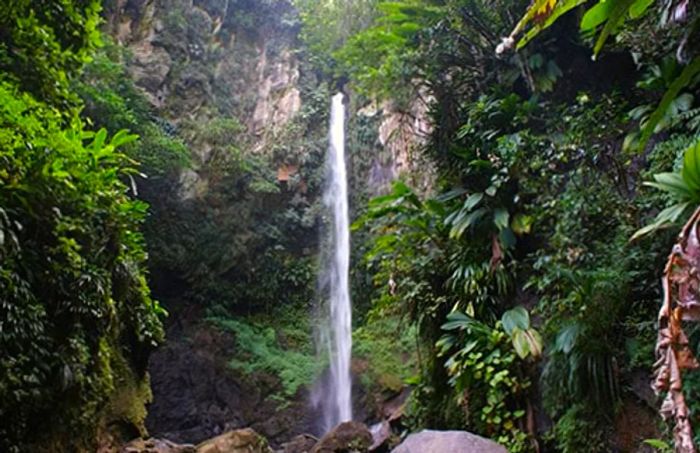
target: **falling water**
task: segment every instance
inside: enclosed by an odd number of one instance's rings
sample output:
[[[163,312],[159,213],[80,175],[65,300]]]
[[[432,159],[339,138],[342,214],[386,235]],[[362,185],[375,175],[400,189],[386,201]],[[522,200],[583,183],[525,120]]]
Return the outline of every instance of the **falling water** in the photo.
[[[317,389],[316,403],[322,407],[323,417],[323,430],[327,431],[339,423],[352,419],[350,362],[352,345],[351,326],[351,302],[349,292],[349,262],[350,242],[344,130],[345,114],[342,93],[337,93],[332,100],[330,131],[330,144],[328,154],[328,180],[324,195],[324,202],[331,216],[328,243],[330,249],[322,268],[325,275],[321,277],[327,286],[329,314],[327,332],[322,336],[330,361],[330,372],[324,385]]]

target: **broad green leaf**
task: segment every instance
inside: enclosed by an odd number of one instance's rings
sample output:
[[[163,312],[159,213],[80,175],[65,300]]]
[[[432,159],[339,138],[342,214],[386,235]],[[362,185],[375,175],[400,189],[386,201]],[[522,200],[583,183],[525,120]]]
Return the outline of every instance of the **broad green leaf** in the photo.
[[[696,57],[686,66],[678,77],[672,82],[659,104],[643,127],[639,139],[634,147],[638,151],[642,151],[645,147],[648,141],[654,132],[658,123],[665,117],[670,106],[680,93],[700,71],[700,57]]]
[[[444,222],[447,225],[453,225],[456,223],[460,222],[467,214],[467,212],[463,209],[453,210],[445,219]]]
[[[519,329],[514,329],[512,337],[512,343],[517,354],[521,359],[525,359],[530,353],[529,343],[524,331]]]
[[[516,354],[522,359],[524,359],[530,355],[537,357],[541,356],[542,350],[542,338],[536,330],[531,328],[524,330],[517,328],[513,330],[512,343],[516,351]]]
[[[684,153],[684,157],[683,166],[681,172],[682,178],[693,192],[698,192],[700,189],[700,140],[693,145],[690,146]]]
[[[127,130],[123,129],[114,134],[109,144],[116,148],[124,145],[131,142],[138,140],[139,136],[135,134],[130,134]]]
[[[583,31],[589,31],[594,29],[609,19],[612,12],[616,4],[616,0],[602,0],[588,10],[584,15],[580,23],[580,29]]]
[[[608,2],[615,3],[614,7],[610,14],[610,15],[598,37],[593,49],[594,59],[599,53],[607,39],[622,23],[630,7],[635,0],[605,0]]]
[[[542,353],[543,344],[541,336],[538,331],[532,328],[528,328],[524,333],[526,337],[530,351],[533,357],[541,357]]]
[[[494,224],[500,231],[507,227],[509,222],[510,216],[509,212],[503,208],[497,208],[494,212]]]
[[[630,8],[629,13],[631,19],[636,19],[640,17],[645,14],[649,7],[653,4],[655,0],[636,0]]]
[[[506,332],[511,335],[516,328],[518,329],[525,330],[530,327],[529,313],[523,306],[518,306],[505,312],[502,316],[501,321]]]
[[[470,211],[480,203],[480,202],[483,198],[484,194],[482,193],[475,193],[468,196],[463,205],[463,208],[468,211]]]
[[[449,334],[443,336],[436,342],[435,346],[443,352],[443,353],[452,348],[455,344],[456,336]]]
[[[486,325],[478,321],[459,311],[455,311],[447,315],[447,322],[440,327],[444,330],[466,329],[484,333],[490,332],[490,328]]]
[[[482,159],[477,159],[470,161],[469,164],[471,167],[478,168],[489,169],[493,167],[493,163],[491,161]]]
[[[466,354],[474,350],[479,344],[479,342],[475,340],[474,340],[467,343],[466,344],[460,351],[460,353],[465,354]]]
[[[524,34],[517,44],[517,49],[520,49],[526,45],[533,39],[543,30],[551,26],[559,17],[580,5],[586,3],[586,0],[565,0],[563,1],[559,0],[557,3],[555,8],[550,15],[544,22],[536,24]]]
[[[395,201],[402,197],[394,193],[389,194],[375,197],[370,200],[368,204],[370,208],[382,206],[390,202]]]
[[[425,208],[429,211],[443,218],[445,211],[445,205],[437,200],[429,199],[424,202]]]
[[[693,193],[679,173],[660,173],[655,175],[654,176],[655,182],[645,182],[644,185],[651,186],[670,193],[680,200],[693,199]]]
[[[96,134],[90,146],[93,150],[98,150],[102,148],[106,139],[107,135],[107,132],[105,128],[101,128]]]
[[[441,329],[445,330],[449,330],[462,329],[477,321],[461,312],[457,311],[451,313],[447,315],[447,322],[442,325]]]
[[[395,181],[392,187],[394,195],[399,195],[399,196],[408,194],[412,192],[411,188],[404,183],[404,182],[400,180],[396,180],[398,181]]]

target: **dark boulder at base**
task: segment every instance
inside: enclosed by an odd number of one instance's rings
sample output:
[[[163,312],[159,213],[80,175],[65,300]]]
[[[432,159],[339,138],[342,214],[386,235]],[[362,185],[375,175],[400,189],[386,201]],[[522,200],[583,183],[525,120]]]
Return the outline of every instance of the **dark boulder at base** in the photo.
[[[403,442],[392,451],[392,453],[500,453],[507,453],[506,448],[490,440],[465,431],[441,431],[423,430],[423,431],[409,435]]]
[[[367,426],[359,422],[350,421],[341,423],[328,433],[322,437],[320,441],[314,446],[310,453],[361,453],[368,452],[373,441],[372,436]]]

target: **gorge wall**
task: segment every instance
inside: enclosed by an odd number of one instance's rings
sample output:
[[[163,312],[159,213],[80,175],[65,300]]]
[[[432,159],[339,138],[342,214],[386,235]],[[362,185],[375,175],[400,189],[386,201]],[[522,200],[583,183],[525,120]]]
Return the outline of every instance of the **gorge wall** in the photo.
[[[149,366],[153,396],[146,424],[150,434],[181,442],[197,442],[231,428],[252,427],[276,445],[298,433],[315,431],[316,416],[309,404],[307,381],[314,370],[294,369],[302,377],[285,379],[290,371],[259,366],[261,359],[245,347],[240,319],[254,319],[254,335],[271,335],[270,348],[312,357],[310,320],[314,298],[318,233],[323,223],[319,198],[323,184],[330,95],[340,88],[313,68],[298,37],[299,21],[293,6],[287,0],[113,0],[105,5],[106,26],[116,46],[124,48],[123,65],[151,108],[154,122],[186,145],[190,161],[168,177],[140,181],[142,197],[151,204],[151,216],[145,227],[150,256],[151,286],[168,311],[166,344],[152,355]],[[359,212],[370,195],[381,192],[391,181],[415,165],[411,152],[428,130],[425,104],[417,101],[402,109],[391,103],[377,106],[350,94],[348,142],[352,210]],[[280,310],[294,310],[295,316],[304,319],[295,331],[273,323]],[[366,404],[365,392],[360,390],[355,406],[371,420],[373,409]]]

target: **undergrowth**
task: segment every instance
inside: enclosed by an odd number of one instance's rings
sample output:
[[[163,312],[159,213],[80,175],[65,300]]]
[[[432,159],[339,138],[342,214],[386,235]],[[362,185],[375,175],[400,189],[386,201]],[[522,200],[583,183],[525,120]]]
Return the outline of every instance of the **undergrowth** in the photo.
[[[405,382],[415,375],[418,366],[416,350],[416,326],[401,322],[398,316],[384,316],[370,319],[364,325],[356,329],[353,334],[353,357],[362,361],[366,361],[366,371],[359,377],[364,388],[396,392],[401,390]]]
[[[236,357],[230,359],[228,363],[231,368],[247,375],[253,375],[257,373],[266,373],[276,376],[280,382],[281,390],[272,397],[282,404],[296,395],[300,388],[312,384],[326,363],[318,359],[313,349],[310,327],[307,322],[299,322],[309,317],[300,313],[291,314],[286,312],[299,310],[286,309],[284,315],[277,313],[262,318],[261,316],[235,319],[220,313],[210,316],[206,319],[219,328],[233,334],[239,351]]]

